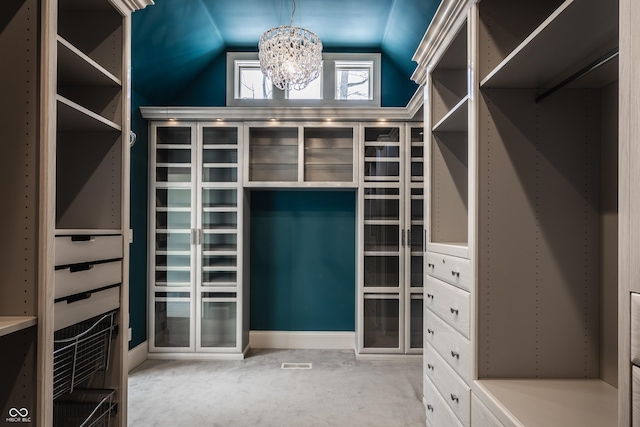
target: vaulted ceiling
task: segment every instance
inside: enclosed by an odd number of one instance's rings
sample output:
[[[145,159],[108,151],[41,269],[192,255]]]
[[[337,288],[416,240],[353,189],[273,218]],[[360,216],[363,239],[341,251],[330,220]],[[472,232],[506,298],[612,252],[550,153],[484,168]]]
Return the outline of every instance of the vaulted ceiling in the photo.
[[[259,38],[266,29],[280,25],[288,25],[293,5],[291,0],[155,0],[155,5],[134,13],[132,23],[132,78],[134,90],[151,102],[165,102],[200,76],[220,55],[232,50],[256,51]],[[305,27],[316,33],[322,40],[325,51],[381,52],[384,59],[390,61],[404,78],[409,79],[416,65],[411,59],[427,28],[441,0],[296,0],[294,25]]]

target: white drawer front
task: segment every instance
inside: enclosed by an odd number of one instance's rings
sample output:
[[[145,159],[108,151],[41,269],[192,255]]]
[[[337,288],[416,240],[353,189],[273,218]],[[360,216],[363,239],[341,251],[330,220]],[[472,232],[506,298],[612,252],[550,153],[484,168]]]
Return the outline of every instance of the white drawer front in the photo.
[[[100,235],[92,236],[56,236],[55,241],[55,265],[59,266],[80,263],[103,260],[122,258],[123,254],[123,241],[121,235],[112,235],[104,236]]]
[[[426,256],[427,260],[427,269],[426,273],[437,278],[471,292],[472,277],[471,266],[469,259],[460,258],[432,252],[428,252]]]
[[[465,336],[466,338],[470,338],[470,294],[466,291],[446,283],[433,277],[427,276],[424,294],[425,306],[437,314],[450,325]]]
[[[440,393],[447,404],[452,410],[463,426],[470,427],[471,417],[471,393],[470,388],[453,370],[438,353],[433,347],[427,344],[425,349],[426,353],[425,359],[427,364],[426,374]]]
[[[471,342],[464,337],[448,325],[434,313],[429,310],[425,310],[426,322],[426,341],[435,348],[442,357],[467,384],[471,384],[472,376],[472,355]]]
[[[437,427],[461,427],[462,425],[448,406],[440,394],[428,378],[424,378],[425,386],[426,418],[428,426]]]
[[[120,286],[116,286],[102,291],[90,293],[87,298],[72,302],[63,301],[59,302],[54,305],[54,330],[58,330],[115,309],[119,307],[120,295]]]
[[[472,393],[471,412],[471,423],[473,427],[503,427],[503,425],[490,411],[477,397],[476,395]]]
[[[640,294],[636,293],[631,293],[631,359],[632,363],[640,366]]]
[[[55,299],[60,298],[120,283],[122,282],[122,261],[113,261],[113,262],[94,264],[87,263],[74,265],[55,271]]]

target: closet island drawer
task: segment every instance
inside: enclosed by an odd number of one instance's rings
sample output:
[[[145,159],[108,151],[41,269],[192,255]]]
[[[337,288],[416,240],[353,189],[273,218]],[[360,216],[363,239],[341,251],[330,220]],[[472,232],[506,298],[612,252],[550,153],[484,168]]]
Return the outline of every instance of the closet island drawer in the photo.
[[[430,310],[426,310],[426,341],[437,350],[442,357],[467,384],[471,384],[472,372],[472,356],[471,342],[464,337],[447,324]]]
[[[479,399],[476,395],[472,393],[471,412],[471,423],[473,427],[503,427],[503,425],[490,411]]]
[[[115,286],[107,289],[94,292],[90,292],[65,299],[56,302],[54,306],[54,330],[58,330],[75,324],[85,320],[118,308],[120,299],[120,286]]]
[[[427,274],[466,290],[471,291],[472,278],[471,265],[469,259],[460,258],[429,251],[426,256],[427,262]]]
[[[122,262],[119,260],[103,263],[86,263],[69,265],[61,269],[56,269],[55,274],[55,299],[64,297],[112,285],[119,284],[122,282]]]
[[[470,338],[470,294],[466,291],[446,283],[433,277],[427,276],[424,294],[425,306],[439,316],[455,329],[461,333],[467,338]]]
[[[450,427],[461,427],[462,425],[445,402],[443,398],[428,378],[424,380],[425,399],[426,405],[426,417],[427,425],[431,427],[439,427],[443,426]]]
[[[121,235],[76,235],[72,236],[55,236],[55,265],[60,266],[100,260],[108,260],[122,258],[123,254],[123,241]]]
[[[432,382],[435,387],[440,393],[447,404],[454,413],[462,425],[467,427],[470,426],[471,412],[471,393],[470,388],[451,368],[432,346],[427,344],[425,348],[426,375]]]

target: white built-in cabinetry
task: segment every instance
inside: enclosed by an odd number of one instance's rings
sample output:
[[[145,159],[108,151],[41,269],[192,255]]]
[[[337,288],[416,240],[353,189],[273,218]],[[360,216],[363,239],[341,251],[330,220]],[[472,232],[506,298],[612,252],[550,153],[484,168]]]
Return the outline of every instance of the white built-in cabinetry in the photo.
[[[619,100],[618,29],[618,1],[560,0],[519,3],[497,0],[443,2],[416,56],[421,65],[413,78],[426,84],[425,126],[429,128],[427,164],[427,239],[425,303],[425,398],[428,426],[444,426],[452,413],[461,425],[592,426],[629,425],[629,390],[618,392],[619,376],[629,383],[629,360],[619,364],[618,325],[619,311],[628,313],[629,305],[618,307],[618,293],[625,289],[618,278],[619,259],[627,256],[618,250],[618,206],[627,198],[618,186],[618,104]],[[624,348],[627,332],[622,326],[620,338]]]
[[[243,237],[245,196],[240,179],[242,175],[242,126],[234,123],[204,122],[153,122],[150,127],[151,142],[150,147],[150,261],[149,348],[151,353],[201,353],[214,352],[241,357],[248,344],[248,298],[244,297],[246,289]]]
[[[424,158],[423,127],[419,124],[387,123],[367,124],[360,125],[360,177],[358,220],[359,249],[357,350],[359,354],[382,353],[420,353],[422,348],[422,307],[424,234],[424,211],[423,166]]]
[[[126,426],[128,295],[128,162],[129,130],[128,84],[130,15],[133,10],[146,6],[151,1],[65,1],[9,0],[1,4],[0,54],[6,59],[0,67],[0,73],[7,83],[0,104],[3,150],[1,173],[6,186],[1,217],[5,252],[0,260],[4,276],[0,289],[0,340],[1,354],[0,387],[2,420],[41,426],[103,422],[119,426]]]

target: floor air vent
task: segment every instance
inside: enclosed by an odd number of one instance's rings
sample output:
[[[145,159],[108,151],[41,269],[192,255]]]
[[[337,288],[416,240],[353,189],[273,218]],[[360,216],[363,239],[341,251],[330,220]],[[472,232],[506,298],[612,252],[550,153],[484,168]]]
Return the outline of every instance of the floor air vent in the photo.
[[[312,369],[312,363],[282,363],[281,369]]]

